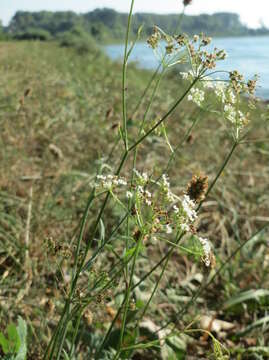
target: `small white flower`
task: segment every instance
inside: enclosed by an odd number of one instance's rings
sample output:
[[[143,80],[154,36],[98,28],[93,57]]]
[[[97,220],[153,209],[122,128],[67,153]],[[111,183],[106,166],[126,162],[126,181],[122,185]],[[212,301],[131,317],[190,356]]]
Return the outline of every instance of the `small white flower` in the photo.
[[[149,198],[153,197],[152,196],[152,195],[147,189],[145,192],[145,196],[147,196]]]
[[[191,70],[188,72],[181,72],[179,73],[183,80],[187,80],[191,81],[193,80],[195,76],[193,72]]]
[[[229,88],[227,92],[227,101],[232,104],[235,104],[236,100],[236,97],[233,90],[230,88]]]
[[[184,195],[183,197],[182,204],[183,209],[187,216],[190,222],[193,222],[197,217],[197,215],[195,209],[195,205],[194,201],[191,200],[188,195]]]
[[[190,90],[190,94],[188,95],[188,99],[189,101],[193,101],[197,106],[201,106],[201,105],[204,101],[205,97],[205,93],[204,91],[197,88],[193,88]]]
[[[198,237],[199,240],[203,248],[204,256],[204,260],[205,264],[207,267],[210,266],[210,261],[211,247],[209,242],[208,239],[200,237]]]
[[[165,174],[163,174],[162,177],[163,186],[169,188],[170,186],[170,184],[168,176]]]
[[[146,205],[151,206],[152,202],[148,199],[146,197],[145,201]]]
[[[168,224],[166,226],[166,230],[165,230],[167,234],[171,234],[173,230],[172,231],[172,227]]]
[[[225,89],[226,88],[225,83],[221,81],[217,81],[215,85],[215,93],[218,99],[224,104],[226,102],[226,98]]]
[[[211,77],[207,76],[206,76],[204,77],[203,78],[203,79],[202,83],[204,87],[204,88],[209,89],[214,89],[215,87],[215,86]]]
[[[148,180],[148,174],[144,172],[143,171],[142,176],[143,179],[146,183]]]
[[[135,169],[133,169],[133,171],[137,177],[138,179],[138,183],[143,184],[141,185],[145,185],[148,181],[149,178],[147,173],[143,172],[145,173],[140,174],[140,172]]]
[[[97,179],[100,180],[106,180],[106,177],[102,175],[97,175]]]
[[[119,179],[118,180],[118,184],[124,186],[128,185],[127,184],[126,180],[125,180],[121,178]]]
[[[181,77],[185,80],[189,79],[188,78],[188,75],[190,75],[186,72],[180,72]]]
[[[113,184],[112,181],[108,180],[107,180],[103,182],[103,187],[106,189],[111,189]]]
[[[179,208],[175,205],[174,204],[173,209],[176,214],[178,214],[179,210]]]
[[[191,231],[190,230],[190,228],[188,224],[186,223],[182,223],[180,226],[182,231],[187,232]]]
[[[131,199],[133,197],[133,193],[129,191],[126,192],[126,197],[127,199]]]
[[[236,123],[236,114],[237,116],[235,108],[230,104],[226,104],[224,107],[224,114],[227,119],[232,123]]]

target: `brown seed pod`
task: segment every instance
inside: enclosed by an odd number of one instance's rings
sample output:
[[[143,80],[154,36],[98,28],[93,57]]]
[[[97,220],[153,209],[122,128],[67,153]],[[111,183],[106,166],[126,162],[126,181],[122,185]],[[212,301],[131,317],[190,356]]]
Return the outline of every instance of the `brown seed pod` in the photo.
[[[199,202],[204,199],[206,193],[208,188],[208,177],[200,174],[201,175],[194,175],[191,180],[187,187],[186,195],[188,195],[192,201]]]
[[[192,1],[193,0],[183,0],[183,5],[186,6],[191,5]]]

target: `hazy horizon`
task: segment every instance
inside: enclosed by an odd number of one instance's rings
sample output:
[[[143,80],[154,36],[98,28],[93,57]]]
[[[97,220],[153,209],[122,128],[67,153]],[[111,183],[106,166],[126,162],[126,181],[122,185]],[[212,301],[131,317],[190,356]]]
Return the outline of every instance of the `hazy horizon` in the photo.
[[[61,0],[61,2],[55,2],[55,0],[47,0],[46,5],[42,2],[38,0],[24,0],[22,5],[22,0],[14,0],[11,5],[10,0],[1,0],[0,7],[0,18],[5,26],[6,26],[17,11],[39,11],[43,10],[52,11],[65,11],[70,10],[79,13],[83,13],[91,11],[97,8],[111,8],[121,12],[128,12],[130,1],[122,0],[97,0],[92,0],[88,1],[82,0]],[[237,13],[244,24],[251,28],[255,28],[259,27],[263,24],[269,28],[269,16],[265,16],[268,11],[268,0],[258,0],[246,3],[246,0],[224,0],[215,1],[209,0],[193,0],[192,6],[187,7],[186,12],[187,15],[212,14],[218,12],[226,12]],[[145,0],[135,0],[134,12],[146,12],[166,14],[179,13],[183,10],[182,1],[178,0],[167,0],[166,2],[153,0],[143,1]]]

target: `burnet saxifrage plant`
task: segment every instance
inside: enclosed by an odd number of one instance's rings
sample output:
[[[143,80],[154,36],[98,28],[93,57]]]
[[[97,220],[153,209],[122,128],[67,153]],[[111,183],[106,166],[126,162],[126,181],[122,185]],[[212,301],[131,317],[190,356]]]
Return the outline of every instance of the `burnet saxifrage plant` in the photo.
[[[108,328],[103,330],[101,338],[91,353],[92,358],[99,359],[110,358],[114,359],[127,358],[130,351],[159,346],[162,342],[156,341],[147,343],[139,337],[139,325],[150,308],[152,300],[156,294],[172,254],[178,250],[200,257],[200,264],[210,270],[214,268],[215,262],[213,244],[198,230],[200,208],[215,185],[237,147],[245,137],[250,119],[249,113],[242,110],[242,103],[248,103],[250,110],[255,106],[255,97],[256,77],[246,82],[238,71],[222,72],[229,76],[222,80],[215,76],[222,71],[215,71],[217,63],[224,61],[227,55],[225,51],[211,47],[211,38],[201,34],[190,37],[185,34],[168,35],[156,25],[147,41],[159,61],[159,65],[143,95],[143,100],[152,87],[150,99],[139,125],[139,129],[135,138],[129,132],[127,124],[127,108],[126,90],[127,62],[136,42],[129,45],[129,38],[134,1],[132,0],[127,29],[122,74],[122,125],[119,132],[123,150],[117,169],[108,164],[103,164],[91,185],[92,189],[81,222],[73,253],[72,274],[61,317],[45,352],[44,359],[60,359],[63,354],[70,357],[75,356],[75,347],[82,318],[92,319],[93,315],[89,310],[89,305],[103,300],[107,295],[122,291],[124,296]],[[164,130],[169,116],[180,107],[183,100],[194,103],[198,107],[214,111],[226,125],[233,140],[233,145],[215,177],[209,184],[207,176],[202,174],[194,175],[182,194],[177,194],[171,187],[168,172],[175,155]],[[180,96],[162,117],[152,124],[148,116],[160,83],[167,71],[179,64],[186,64],[188,71],[180,73],[185,88]],[[137,167],[137,152],[141,144],[153,135],[164,135],[171,152],[171,156],[162,173],[157,176],[153,173],[144,172]],[[140,281],[134,280],[140,255],[147,256],[145,244],[157,244],[164,241],[169,247],[164,255]],[[122,247],[122,253],[117,255],[118,261],[110,270],[96,274],[93,267],[101,256],[103,260],[107,250],[113,251],[113,244],[119,231],[123,232],[125,241]],[[111,230],[103,236],[94,253],[91,246],[104,224],[103,218],[108,204],[115,204],[123,215]],[[135,300],[134,290],[159,270],[161,269],[148,300],[138,307]],[[176,329],[177,323],[197,297],[198,292],[174,318],[161,325],[157,333],[164,329],[169,330],[165,336],[169,337]],[[84,235],[89,212],[101,198],[101,205],[91,228],[90,237],[84,242]],[[120,329],[114,349],[107,349],[111,334],[119,322]],[[195,252],[189,248],[187,240],[190,236],[196,243]],[[67,339],[69,324],[75,324],[71,339]],[[127,163],[131,169],[129,176],[122,172]],[[131,323],[129,322],[130,311],[135,311],[135,315]],[[184,1],[184,8],[192,1]],[[208,108],[208,103],[215,105]],[[137,107],[142,103],[141,98]],[[134,334],[131,341],[130,334]]]

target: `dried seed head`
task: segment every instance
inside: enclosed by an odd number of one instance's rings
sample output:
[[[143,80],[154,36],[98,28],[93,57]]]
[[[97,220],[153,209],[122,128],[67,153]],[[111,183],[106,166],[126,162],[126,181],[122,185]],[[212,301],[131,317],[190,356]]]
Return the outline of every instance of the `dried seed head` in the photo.
[[[183,0],[183,5],[186,6],[191,5],[192,1],[193,0]]]
[[[83,315],[85,320],[86,320],[87,325],[90,326],[92,324],[93,320],[93,315],[92,313],[88,308]]]
[[[26,97],[30,96],[32,91],[31,88],[27,88],[24,93],[24,97]]]
[[[148,38],[147,43],[153,48],[151,49],[156,49],[158,47],[159,43],[159,42],[161,39],[161,34],[157,27],[155,26],[153,30],[153,34]]]
[[[55,306],[51,299],[48,299],[46,303],[45,304],[45,308],[48,313],[51,314],[54,312]]]
[[[138,241],[141,235],[141,231],[138,229],[136,229],[133,234],[133,236],[136,242],[137,241]]]
[[[175,40],[178,44],[180,46],[185,46],[185,44],[187,40],[187,38],[185,34],[182,34],[175,36]]]
[[[191,182],[188,185],[186,193],[190,198],[192,200],[196,202],[198,202],[204,199],[206,192],[208,188],[208,177],[203,175],[194,175],[192,178]]]

